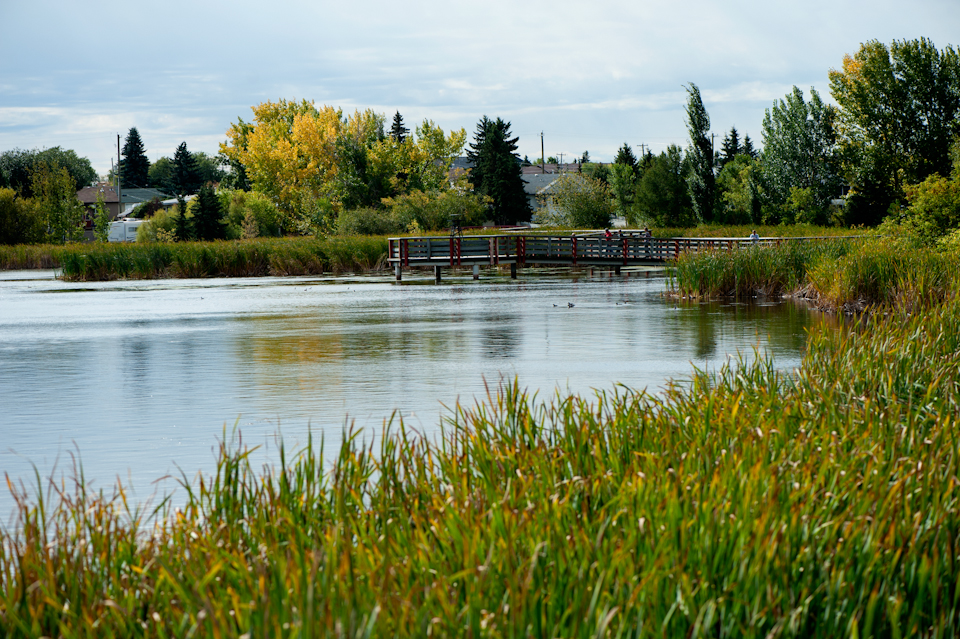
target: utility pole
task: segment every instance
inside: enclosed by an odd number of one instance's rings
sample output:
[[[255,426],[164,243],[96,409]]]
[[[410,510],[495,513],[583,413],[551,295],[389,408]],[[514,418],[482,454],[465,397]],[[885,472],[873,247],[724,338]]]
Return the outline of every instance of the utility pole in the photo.
[[[563,157],[564,153],[558,153],[558,160],[559,158],[558,167],[558,173],[562,172],[563,161]]]
[[[646,153],[645,148],[646,150],[647,145],[643,144],[638,145],[641,147],[641,160],[644,156],[645,158]]]
[[[120,159],[121,153],[120,148],[120,134],[117,134],[117,172],[116,170],[117,180],[118,212],[118,218],[123,211],[121,192],[121,175],[120,177],[121,169]]]
[[[544,142],[543,131],[541,131],[541,172],[545,174],[545,163]]]

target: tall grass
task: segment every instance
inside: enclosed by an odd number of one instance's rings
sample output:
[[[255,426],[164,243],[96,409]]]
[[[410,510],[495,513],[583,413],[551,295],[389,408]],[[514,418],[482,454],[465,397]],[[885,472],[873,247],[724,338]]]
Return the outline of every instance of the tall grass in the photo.
[[[185,508],[151,517],[128,506],[124,492],[92,494],[82,480],[46,493],[18,493],[18,525],[0,536],[0,636],[313,637],[718,637],[957,636],[960,632],[960,453],[955,421],[960,411],[960,300],[952,298],[921,313],[863,317],[861,330],[813,332],[801,370],[792,375],[780,373],[767,361],[731,367],[655,396],[619,387],[590,397],[560,396],[544,401],[508,384],[479,404],[453,409],[436,443],[395,424],[374,443],[353,431],[329,458],[322,443],[312,442],[273,471],[252,469],[247,448],[222,446],[216,473],[188,486]]]
[[[27,268],[61,268],[63,279],[81,281],[106,280],[122,278],[149,279],[153,278],[242,277],[273,275],[309,275],[327,272],[368,271],[381,269],[386,262],[387,246],[386,238],[354,236],[322,238],[261,238],[252,240],[166,244],[162,243],[140,243],[78,244],[62,246],[28,246],[0,247],[0,267],[8,269]]]
[[[729,251],[717,250],[683,254],[668,270],[674,293],[689,297],[723,297],[746,298],[762,295],[797,294],[815,300],[822,309],[860,311],[872,306],[898,306],[907,310],[938,303],[956,286],[960,270],[960,256],[955,252],[926,248],[905,248],[901,243],[879,239],[834,239],[799,242],[786,242],[779,246],[758,246]]]
[[[778,246],[755,246],[743,247],[732,250],[709,250],[692,253],[683,253],[668,270],[672,286],[680,295],[694,297],[726,296],[746,299],[758,295],[779,295],[796,290],[805,285],[807,273],[811,265],[819,261],[844,255],[855,247],[859,240],[839,239],[799,242],[785,242]]]

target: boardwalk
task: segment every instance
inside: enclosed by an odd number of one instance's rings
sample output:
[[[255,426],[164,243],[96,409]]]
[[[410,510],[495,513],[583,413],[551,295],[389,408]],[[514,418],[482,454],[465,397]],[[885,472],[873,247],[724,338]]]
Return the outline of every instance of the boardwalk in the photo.
[[[625,266],[661,265],[675,259],[682,252],[710,249],[733,250],[742,246],[771,245],[786,241],[803,241],[822,238],[803,237],[797,238],[762,238],[756,243],[747,238],[647,238],[638,232],[620,232],[608,238],[601,233],[554,235],[511,234],[507,235],[404,237],[389,239],[388,262],[393,265],[398,280],[404,268],[434,266],[438,280],[441,267],[473,266],[476,277],[480,265],[511,265],[511,276],[516,277],[516,268],[531,265],[568,266],[605,266],[618,270]]]

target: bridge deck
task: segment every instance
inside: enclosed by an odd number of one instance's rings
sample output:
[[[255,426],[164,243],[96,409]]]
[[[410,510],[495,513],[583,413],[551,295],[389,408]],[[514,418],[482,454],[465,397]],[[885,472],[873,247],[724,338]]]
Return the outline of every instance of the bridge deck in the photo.
[[[731,250],[744,246],[779,244],[784,241],[802,241],[825,238],[814,237],[762,238],[756,242],[746,238],[646,238],[641,233],[615,233],[610,239],[601,234],[575,234],[563,236],[530,235],[448,236],[402,237],[389,239],[388,262],[397,267],[436,266],[456,266],[480,264],[551,265],[594,265],[625,266],[662,264],[675,259],[683,252],[710,249]]]

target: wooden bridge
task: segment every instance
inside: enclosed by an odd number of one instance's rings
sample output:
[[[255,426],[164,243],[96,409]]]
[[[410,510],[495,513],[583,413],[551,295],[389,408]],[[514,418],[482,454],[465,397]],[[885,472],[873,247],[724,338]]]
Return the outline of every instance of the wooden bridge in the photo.
[[[569,235],[506,234],[502,235],[403,237],[389,239],[388,262],[394,266],[397,281],[401,279],[403,268],[433,266],[439,282],[442,268],[473,266],[474,279],[478,278],[480,265],[510,265],[511,277],[516,277],[517,268],[529,265],[610,267],[618,273],[621,267],[632,266],[661,265],[675,259],[683,252],[711,249],[718,250],[733,250],[742,246],[773,245],[786,241],[802,241],[827,238],[813,237],[765,238],[755,241],[745,238],[660,238],[646,237],[640,232],[618,232],[609,237],[602,233],[576,233]]]

